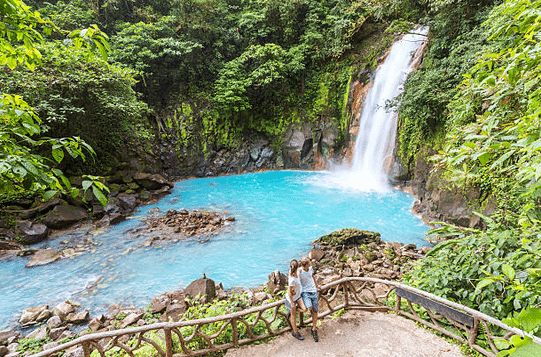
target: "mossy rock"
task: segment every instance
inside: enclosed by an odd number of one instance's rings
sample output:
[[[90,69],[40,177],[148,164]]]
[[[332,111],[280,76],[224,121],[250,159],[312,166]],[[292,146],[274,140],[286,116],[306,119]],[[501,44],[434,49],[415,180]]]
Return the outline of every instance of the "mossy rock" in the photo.
[[[325,244],[337,247],[338,246],[344,246],[342,245],[350,246],[354,245],[367,244],[374,241],[379,242],[380,238],[380,233],[352,228],[349,228],[336,231],[321,237],[314,241],[313,244]]]

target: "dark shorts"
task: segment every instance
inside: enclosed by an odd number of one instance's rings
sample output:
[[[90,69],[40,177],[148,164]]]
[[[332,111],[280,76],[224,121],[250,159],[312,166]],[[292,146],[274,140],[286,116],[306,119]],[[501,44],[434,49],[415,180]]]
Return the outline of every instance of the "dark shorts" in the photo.
[[[311,308],[314,312],[318,312],[318,296],[317,292],[303,292],[301,295],[307,309]]]

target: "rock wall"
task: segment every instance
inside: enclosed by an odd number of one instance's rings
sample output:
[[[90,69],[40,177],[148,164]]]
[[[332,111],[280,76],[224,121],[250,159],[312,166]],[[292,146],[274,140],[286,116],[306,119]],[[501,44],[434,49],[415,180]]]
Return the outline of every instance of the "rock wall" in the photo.
[[[442,172],[434,171],[428,159],[434,152],[430,151],[422,155],[420,155],[413,170],[410,174],[411,179],[401,181],[400,185],[411,193],[418,199],[413,208],[414,213],[421,215],[425,222],[439,222],[437,221],[449,222],[463,227],[484,228],[484,222],[473,212],[478,212],[488,216],[492,215],[497,209],[497,204],[492,196],[484,197],[478,188],[470,187],[462,190],[458,190],[442,177]]]

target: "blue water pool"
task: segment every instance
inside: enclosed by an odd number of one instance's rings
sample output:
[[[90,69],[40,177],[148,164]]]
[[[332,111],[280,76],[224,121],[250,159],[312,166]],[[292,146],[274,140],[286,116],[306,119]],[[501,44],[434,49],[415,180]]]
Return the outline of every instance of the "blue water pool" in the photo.
[[[116,302],[126,306],[146,307],[151,298],[166,291],[181,288],[205,274],[217,282],[222,282],[225,288],[236,286],[255,287],[265,282],[270,272],[277,270],[286,271],[290,260],[305,255],[311,247],[310,242],[337,229],[352,227],[380,232],[383,240],[428,245],[424,238],[428,227],[410,212],[414,199],[408,194],[400,191],[368,192],[332,184],[331,174],[326,172],[286,171],[269,172],[186,180],[177,182],[171,194],[154,204],[142,206],[128,220],[101,232],[88,228],[53,236],[40,247],[58,248],[77,241],[93,247],[91,251],[77,257],[34,268],[24,268],[29,258],[17,257],[0,262],[0,329],[13,325],[22,309],[41,304],[53,305],[67,299],[79,302],[93,314],[105,312],[108,306]],[[157,248],[141,246],[150,236],[134,232],[134,228],[143,226],[142,218],[157,207],[163,214],[169,209],[181,209],[223,212],[226,216],[234,216],[237,220],[223,232],[204,243],[193,237]]]

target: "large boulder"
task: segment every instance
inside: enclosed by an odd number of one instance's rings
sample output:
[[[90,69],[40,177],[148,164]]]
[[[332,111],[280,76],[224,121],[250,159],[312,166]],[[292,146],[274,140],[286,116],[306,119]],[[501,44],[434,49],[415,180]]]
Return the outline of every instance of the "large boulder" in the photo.
[[[134,210],[137,206],[138,203],[137,196],[138,195],[132,194],[121,193],[117,196],[119,207],[125,211],[130,211]]]
[[[53,248],[48,248],[46,249],[37,251],[33,256],[31,260],[26,265],[27,268],[44,265],[51,263],[61,258],[61,253]]]
[[[77,324],[85,323],[89,318],[89,311],[85,309],[85,310],[76,313],[74,312],[70,313],[65,317],[65,321],[68,323]]]
[[[279,291],[284,290],[286,285],[288,281],[287,276],[279,271],[273,271],[269,276],[269,280],[267,284],[268,289],[271,294],[275,294]]]
[[[162,294],[152,299],[151,303],[150,304],[151,313],[160,313],[164,311],[170,303],[170,301],[169,297],[164,294]]]
[[[215,286],[215,282],[211,279],[205,278],[201,278],[196,280],[191,283],[184,289],[184,293],[192,299],[198,297],[202,298],[205,303],[212,301],[216,297]]]
[[[50,317],[50,313],[48,309],[48,305],[40,305],[23,310],[19,322],[21,325],[26,326],[34,325],[39,322],[46,320]]]
[[[121,329],[123,329],[130,325],[134,324],[135,323],[140,319],[143,317],[143,313],[138,313],[134,312],[132,313],[131,313],[124,318],[120,326]]]
[[[47,238],[49,231],[47,226],[43,224],[39,223],[32,222],[27,220],[17,222],[17,230],[19,238],[26,244],[32,244],[37,243]]]
[[[3,330],[5,331],[0,331],[0,345],[6,343],[11,340],[15,338],[22,338],[22,336],[20,332],[11,330]]]
[[[133,177],[137,184],[149,190],[157,190],[165,186],[171,187],[175,186],[169,181],[168,181],[159,174],[138,173]]]
[[[63,228],[82,220],[87,217],[87,213],[85,209],[79,207],[68,205],[58,205],[50,212],[45,216],[43,222],[49,227],[55,229]]]
[[[65,301],[55,306],[52,310],[52,314],[59,317],[64,320],[67,315],[75,311],[75,305],[73,304],[69,301]]]

